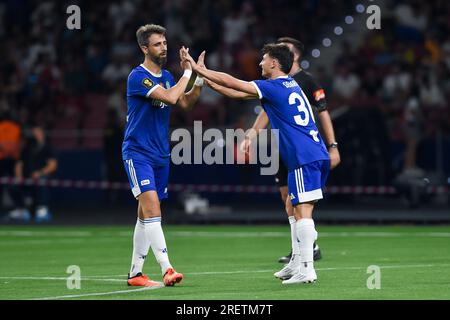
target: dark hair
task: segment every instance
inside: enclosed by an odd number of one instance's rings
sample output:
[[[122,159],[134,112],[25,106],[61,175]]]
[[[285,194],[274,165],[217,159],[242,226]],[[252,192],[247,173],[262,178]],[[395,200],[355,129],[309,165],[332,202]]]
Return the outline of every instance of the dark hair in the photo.
[[[277,43],[287,43],[292,44],[299,54],[299,60],[303,54],[305,50],[305,48],[302,42],[294,38],[288,37],[280,37],[279,39],[278,37]]]
[[[271,57],[278,60],[282,72],[288,75],[293,65],[294,54],[290,51],[288,46],[284,44],[279,44],[272,43],[264,45],[262,52],[263,54],[267,54]]]
[[[152,24],[148,24],[143,26],[142,26],[137,30],[136,35],[139,46],[148,46],[149,42],[148,40],[151,35],[156,33],[157,34],[165,35],[167,30],[163,27],[159,25]]]

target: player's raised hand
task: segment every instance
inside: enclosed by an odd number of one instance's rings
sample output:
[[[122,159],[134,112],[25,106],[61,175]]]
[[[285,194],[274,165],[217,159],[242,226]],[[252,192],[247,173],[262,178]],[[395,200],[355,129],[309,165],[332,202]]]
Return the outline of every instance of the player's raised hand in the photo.
[[[180,59],[180,65],[183,70],[189,69],[190,71],[192,68],[191,62],[186,59],[186,54],[189,54],[189,48],[186,49],[184,46],[180,49],[179,53]]]
[[[183,61],[185,61],[189,62],[192,67],[194,71],[199,68],[198,67],[198,66],[194,60],[189,53],[189,49],[184,48],[184,46],[183,46],[180,52],[182,57],[183,57]]]
[[[200,68],[206,68],[204,61],[205,57],[206,51],[203,51],[200,55],[198,59],[197,64],[199,67]]]

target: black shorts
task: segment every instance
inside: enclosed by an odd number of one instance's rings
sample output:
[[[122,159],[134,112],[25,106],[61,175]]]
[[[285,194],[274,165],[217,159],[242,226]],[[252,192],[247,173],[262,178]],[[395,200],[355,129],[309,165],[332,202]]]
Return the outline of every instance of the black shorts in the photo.
[[[278,187],[285,187],[287,186],[288,170],[286,166],[284,164],[280,156],[279,163],[279,169],[275,176],[275,181]]]

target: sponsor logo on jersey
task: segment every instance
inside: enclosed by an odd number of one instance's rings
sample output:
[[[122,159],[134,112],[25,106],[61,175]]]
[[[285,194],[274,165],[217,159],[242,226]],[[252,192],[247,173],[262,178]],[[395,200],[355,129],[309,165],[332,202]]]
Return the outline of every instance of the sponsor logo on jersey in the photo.
[[[313,94],[316,101],[317,101],[321,100],[325,98],[325,94],[323,89],[318,89],[320,90],[315,91]]]
[[[153,81],[148,78],[144,78],[142,82],[142,83],[145,87],[149,89],[153,87],[154,84]]]
[[[144,180],[141,181],[141,186],[149,185],[150,184],[150,180],[148,179]]]

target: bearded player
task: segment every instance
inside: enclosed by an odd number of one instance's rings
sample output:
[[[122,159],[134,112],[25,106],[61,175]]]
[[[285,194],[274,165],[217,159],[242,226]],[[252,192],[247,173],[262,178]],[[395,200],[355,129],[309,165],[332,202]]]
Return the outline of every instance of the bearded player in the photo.
[[[150,24],[139,28],[136,33],[138,44],[144,56],[144,62],[132,70],[128,78],[127,89],[127,124],[122,149],[122,156],[133,195],[138,200],[137,220],[134,231],[132,260],[127,282],[129,286],[160,286],[160,283],[152,280],[142,272],[144,263],[150,248],[160,266],[165,286],[172,286],[183,279],[183,275],[175,271],[170,262],[164,234],[161,225],[161,213],[160,202],[168,197],[167,188],[169,172],[170,151],[169,146],[169,119],[171,106],[177,105],[185,109],[191,107],[198,100],[203,82],[198,78],[192,89],[185,93],[192,71],[189,62],[179,62],[185,73],[176,84],[171,73],[163,68],[167,59],[167,51],[166,30],[162,26]],[[200,57],[199,64],[203,63]]]

